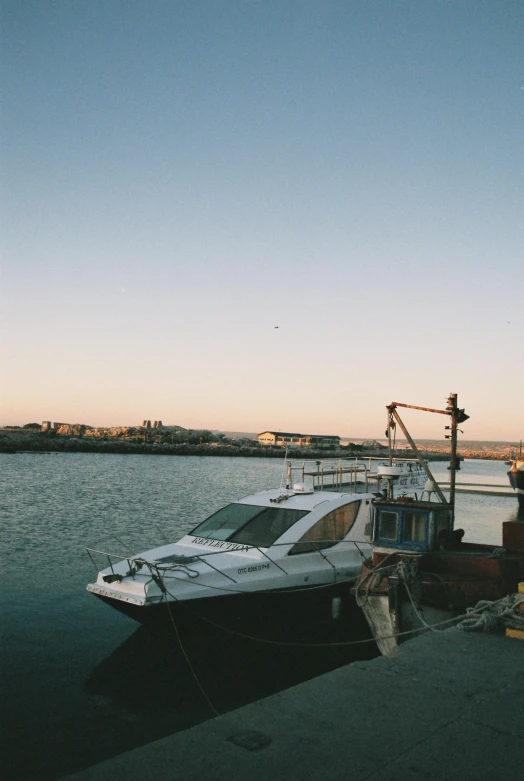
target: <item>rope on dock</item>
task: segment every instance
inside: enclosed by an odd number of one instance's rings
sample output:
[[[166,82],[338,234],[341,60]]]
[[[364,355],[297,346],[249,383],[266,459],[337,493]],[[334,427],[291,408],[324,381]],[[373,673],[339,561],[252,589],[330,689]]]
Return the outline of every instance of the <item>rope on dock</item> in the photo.
[[[524,603],[524,594],[511,594],[495,602],[485,600],[479,601],[475,607],[467,609],[468,616],[457,625],[458,630],[466,631],[496,632],[505,627],[515,628],[524,630],[524,613],[521,607]]]

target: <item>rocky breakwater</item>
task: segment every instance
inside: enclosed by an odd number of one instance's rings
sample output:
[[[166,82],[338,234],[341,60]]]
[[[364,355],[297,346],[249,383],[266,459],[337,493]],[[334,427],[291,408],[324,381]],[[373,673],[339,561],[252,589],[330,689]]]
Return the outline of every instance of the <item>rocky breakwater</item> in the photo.
[[[515,444],[507,443],[490,443],[476,442],[468,441],[470,442],[458,443],[457,453],[461,458],[468,459],[473,459],[498,460],[505,461],[513,457],[517,447]],[[442,455],[449,454],[449,443],[425,442],[417,442],[418,446],[431,457],[434,455]]]
[[[45,426],[37,428],[0,428],[0,453],[31,452],[76,452],[161,455],[236,456],[283,459],[285,451],[280,447],[262,447],[255,441],[246,437],[232,439],[220,433],[198,430],[184,429],[179,426],[166,426],[151,428],[142,426],[94,427],[83,424],[56,423],[52,428]],[[365,457],[386,457],[385,447],[367,447],[352,445],[334,450],[315,450],[300,448],[288,450],[288,459],[313,459]],[[413,457],[411,451],[397,451],[398,457]],[[440,460],[449,456],[436,454],[428,454],[429,459]]]
[[[95,427],[83,424],[56,423],[52,424],[44,423],[41,427],[34,424],[24,427],[7,427],[0,430],[0,452],[113,452],[117,453],[138,452],[155,452],[158,447],[169,443],[172,447],[179,438],[180,427],[166,427],[161,430],[137,426]]]
[[[459,447],[458,450],[458,454],[464,458],[469,459],[501,460],[505,461],[512,457],[512,452],[515,449],[509,446],[503,449],[487,450],[483,448]]]
[[[83,424],[54,423],[54,430],[56,436],[79,437],[89,437],[105,439],[126,439],[140,435],[146,430],[141,427],[120,426],[107,428],[101,427],[93,427]]]

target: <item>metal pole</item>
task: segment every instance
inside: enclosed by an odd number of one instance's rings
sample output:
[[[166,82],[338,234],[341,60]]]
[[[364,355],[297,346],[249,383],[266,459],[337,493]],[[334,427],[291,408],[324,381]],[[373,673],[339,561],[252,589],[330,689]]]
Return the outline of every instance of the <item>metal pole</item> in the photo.
[[[392,402],[388,409],[395,407],[401,407],[405,408],[431,412],[441,414],[449,414],[449,409],[444,410],[440,410],[418,406],[401,403],[397,402]]]
[[[392,441],[391,436],[391,432],[392,418],[391,411],[388,410],[388,424],[387,432],[388,436],[389,458],[389,465],[392,466],[393,462]]]
[[[449,395],[448,404],[448,411],[451,417],[451,433],[450,478],[450,502],[452,514],[452,528],[454,524],[455,506],[455,492],[456,470],[457,438],[457,394],[454,393]]]

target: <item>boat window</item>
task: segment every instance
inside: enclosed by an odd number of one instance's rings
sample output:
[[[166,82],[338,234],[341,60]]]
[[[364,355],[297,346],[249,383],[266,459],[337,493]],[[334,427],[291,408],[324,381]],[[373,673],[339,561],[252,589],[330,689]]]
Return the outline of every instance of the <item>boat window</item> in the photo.
[[[435,513],[435,539],[438,538],[438,534],[442,529],[451,530],[451,515],[449,511]]]
[[[331,547],[343,539],[348,534],[356,519],[361,502],[355,501],[334,510],[322,518],[308,530],[298,542],[289,550],[289,555],[300,553],[310,552]]]
[[[426,531],[425,524],[426,516],[424,513],[416,512],[406,512],[405,516],[403,538],[404,541],[419,542],[424,542],[426,538]]]
[[[380,539],[391,540],[397,540],[397,535],[398,515],[396,512],[381,510],[379,517],[379,529],[378,536]]]
[[[310,511],[286,509],[280,507],[267,507],[234,503],[219,510],[190,532],[190,535],[209,539],[229,541],[253,546],[268,547],[272,544],[288,529]]]

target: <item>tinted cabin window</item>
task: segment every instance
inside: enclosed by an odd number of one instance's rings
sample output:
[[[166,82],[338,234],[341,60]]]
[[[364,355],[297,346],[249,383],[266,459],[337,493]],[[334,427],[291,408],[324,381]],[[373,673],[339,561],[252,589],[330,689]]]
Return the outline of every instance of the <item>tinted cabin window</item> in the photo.
[[[310,511],[284,509],[280,507],[266,508],[258,515],[227,539],[232,542],[263,547],[269,547],[293,525]]]
[[[310,552],[331,547],[343,539],[348,534],[356,519],[361,502],[355,501],[334,510],[314,524],[298,542],[293,547],[290,551],[289,555],[300,553]]]
[[[397,512],[388,511],[380,511],[379,522],[379,538],[387,540],[397,540],[398,516]]]
[[[310,511],[286,509],[279,507],[265,507],[233,503],[221,509],[211,516],[189,533],[193,536],[235,542],[253,546],[268,547],[296,522],[306,515]]]
[[[426,516],[422,513],[406,512],[404,523],[404,527],[403,540],[413,542],[424,542],[426,537],[425,520]]]

